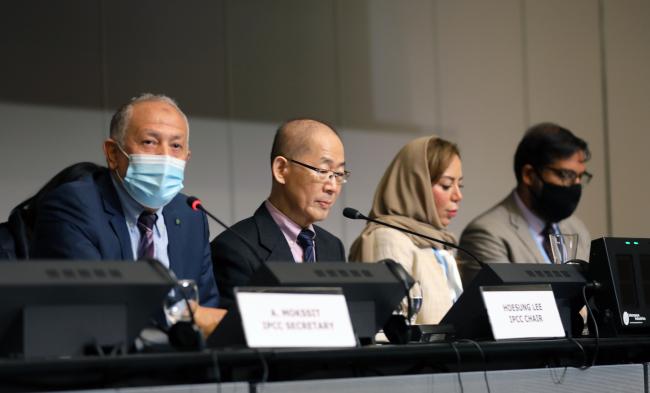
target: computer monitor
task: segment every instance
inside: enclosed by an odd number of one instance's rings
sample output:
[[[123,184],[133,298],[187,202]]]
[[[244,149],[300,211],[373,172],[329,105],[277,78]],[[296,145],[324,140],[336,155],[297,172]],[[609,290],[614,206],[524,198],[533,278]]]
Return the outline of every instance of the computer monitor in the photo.
[[[512,263],[485,263],[474,279],[464,290],[462,294],[443,318],[440,324],[449,324],[453,325],[455,337],[459,339],[492,339],[492,334],[488,319],[479,288],[483,286],[542,284],[551,284],[565,331],[568,336],[578,336],[583,328],[579,311],[583,304],[581,291],[586,282],[581,265],[567,264],[534,264]]]
[[[344,293],[355,333],[360,340],[365,342],[372,339],[388,320],[406,294],[406,287],[412,285],[412,278],[406,277],[406,283],[392,271],[394,267],[384,262],[372,263],[345,263],[329,262],[309,263],[267,262],[255,272],[248,285],[262,287],[341,287]],[[225,319],[208,339],[208,345],[213,347],[236,346],[244,344],[237,310],[230,310]]]
[[[161,310],[163,298],[175,282],[166,269],[157,261],[140,262],[126,261],[21,261],[0,263],[0,346],[0,356],[39,357],[52,357],[84,355],[89,347],[99,348],[130,345],[157,310]]]
[[[589,275],[591,279],[600,282],[602,286],[600,290],[594,291],[595,313],[601,336],[644,335],[650,335],[650,239],[636,238],[623,238],[603,237],[591,241]]]

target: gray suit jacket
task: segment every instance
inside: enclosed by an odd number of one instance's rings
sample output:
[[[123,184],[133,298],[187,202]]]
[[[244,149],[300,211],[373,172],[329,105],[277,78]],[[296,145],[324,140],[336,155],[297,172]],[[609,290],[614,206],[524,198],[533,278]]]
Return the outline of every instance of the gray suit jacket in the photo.
[[[483,262],[540,263],[546,263],[544,257],[530,233],[528,224],[516,203],[513,192],[498,204],[470,222],[461,235],[460,246],[468,250]],[[575,233],[579,235],[577,255],[578,259],[588,260],[591,238],[587,229],[581,220],[574,215],[558,223],[560,232],[566,234]],[[459,263],[464,286],[468,284],[477,272],[479,267],[477,263],[468,257],[464,257]]]

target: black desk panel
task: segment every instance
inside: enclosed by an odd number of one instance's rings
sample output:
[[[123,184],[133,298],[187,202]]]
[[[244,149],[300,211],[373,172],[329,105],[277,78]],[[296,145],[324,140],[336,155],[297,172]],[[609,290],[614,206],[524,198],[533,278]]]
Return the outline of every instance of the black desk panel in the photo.
[[[594,339],[552,340],[497,342],[480,342],[484,358],[474,344],[469,342],[422,344],[373,346],[349,349],[254,350],[247,349],[176,353],[123,355],[112,357],[83,357],[64,359],[32,360],[8,359],[0,360],[0,385],[3,391],[34,391],[198,383],[239,381],[260,382],[398,375],[427,374],[445,372],[544,368],[548,366],[579,366],[589,361],[595,346]],[[598,364],[644,363],[650,361],[650,338],[611,338],[599,340]]]

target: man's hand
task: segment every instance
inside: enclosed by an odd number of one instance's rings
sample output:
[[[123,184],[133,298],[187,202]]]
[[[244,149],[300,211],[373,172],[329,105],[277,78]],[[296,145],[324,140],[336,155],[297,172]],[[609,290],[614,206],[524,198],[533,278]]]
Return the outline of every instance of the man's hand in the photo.
[[[207,337],[211,334],[227,313],[226,309],[213,308],[209,307],[204,307],[196,304],[192,302],[192,310],[194,314],[194,319],[195,323],[201,331],[204,337]]]

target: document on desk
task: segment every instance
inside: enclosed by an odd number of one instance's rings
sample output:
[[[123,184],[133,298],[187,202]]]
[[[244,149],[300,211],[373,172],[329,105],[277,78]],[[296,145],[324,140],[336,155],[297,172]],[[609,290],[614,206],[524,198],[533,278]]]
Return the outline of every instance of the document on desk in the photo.
[[[275,293],[267,291],[247,291],[237,290],[236,295],[237,301],[247,345],[252,348],[285,348],[308,347],[356,347],[356,340],[344,295],[340,293]]]
[[[565,333],[551,286],[547,284],[545,285],[496,286],[486,286],[480,287],[481,292],[487,312],[493,335],[495,340],[533,338],[551,338],[564,337]]]

